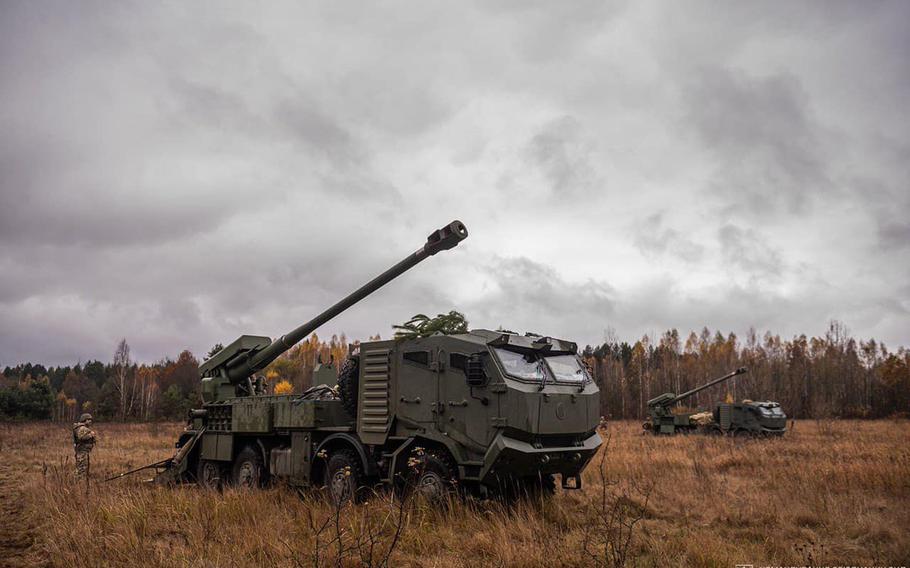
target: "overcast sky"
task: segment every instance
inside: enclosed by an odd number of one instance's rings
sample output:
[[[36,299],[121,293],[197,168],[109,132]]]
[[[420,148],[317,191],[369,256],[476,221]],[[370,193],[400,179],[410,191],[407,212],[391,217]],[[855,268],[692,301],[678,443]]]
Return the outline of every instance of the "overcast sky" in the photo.
[[[842,320],[852,334],[910,346],[910,2],[478,2],[172,3],[4,2],[0,14],[0,366],[29,360],[55,364],[111,358],[119,337],[127,337],[137,360],[152,361],[188,348],[199,355],[244,333],[276,336],[293,328],[421,245],[428,233],[457,217],[471,234],[458,248],[432,258],[322,328],[319,335],[391,336],[391,325],[416,314],[463,310],[472,326],[532,331],[592,344],[601,342],[610,328],[620,340],[691,328],[823,335],[830,319]]]

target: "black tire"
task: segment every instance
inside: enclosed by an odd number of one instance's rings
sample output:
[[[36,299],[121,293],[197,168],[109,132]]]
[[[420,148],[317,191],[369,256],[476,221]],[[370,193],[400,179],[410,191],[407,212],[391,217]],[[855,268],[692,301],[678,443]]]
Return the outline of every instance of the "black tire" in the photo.
[[[359,382],[359,372],[360,360],[359,356],[353,356],[346,359],[340,370],[338,378],[338,387],[343,408],[349,413],[352,418],[357,419],[357,413]]]
[[[456,469],[452,461],[444,452],[430,451],[419,457],[419,462],[414,473],[411,477],[413,481],[413,489],[417,495],[434,505],[445,506],[457,495],[457,478],[455,473]]]
[[[262,457],[258,449],[250,446],[245,446],[238,455],[234,463],[232,474],[232,481],[234,486],[240,488],[253,489],[261,486],[265,476]]]
[[[225,474],[224,467],[220,462],[209,460],[199,459],[198,462],[196,478],[198,486],[204,489],[211,490],[219,490],[222,488]]]
[[[341,506],[350,501],[356,502],[361,494],[364,483],[365,476],[360,458],[356,451],[347,448],[333,451],[329,457],[326,469],[326,485],[331,499],[336,506]]]
[[[556,487],[556,481],[553,475],[541,475],[522,478],[520,484],[522,495],[532,499],[543,498],[549,498],[555,493]]]
[[[528,499],[534,500],[539,499],[547,499],[555,493],[556,481],[553,475],[541,475],[517,477],[504,477],[499,479],[493,493],[505,504],[511,504]]]

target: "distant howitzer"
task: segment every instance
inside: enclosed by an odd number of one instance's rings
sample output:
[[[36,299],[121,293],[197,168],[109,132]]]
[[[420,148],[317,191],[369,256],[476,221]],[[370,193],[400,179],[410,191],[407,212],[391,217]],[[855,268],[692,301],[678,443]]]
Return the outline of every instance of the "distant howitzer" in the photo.
[[[649,418],[643,427],[655,434],[674,434],[682,432],[695,432],[738,435],[782,435],[786,430],[786,417],[777,402],[763,401],[743,401],[739,403],[720,402],[715,404],[711,410],[685,413],[673,413],[673,405],[699,392],[748,371],[744,367],[739,369],[679,395],[672,393],[665,393],[648,401]]]
[[[649,416],[649,421],[644,424],[645,429],[656,433],[673,434],[681,430],[693,430],[696,426],[690,419],[694,413],[673,414],[673,405],[696,394],[701,391],[728,380],[734,377],[747,372],[746,367],[741,367],[730,373],[678,395],[674,393],[664,393],[647,401]]]

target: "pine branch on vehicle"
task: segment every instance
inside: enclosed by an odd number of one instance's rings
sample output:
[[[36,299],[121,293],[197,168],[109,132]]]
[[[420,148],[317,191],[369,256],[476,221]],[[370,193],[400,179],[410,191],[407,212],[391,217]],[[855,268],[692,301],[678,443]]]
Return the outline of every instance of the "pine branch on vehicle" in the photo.
[[[468,323],[463,314],[452,309],[448,314],[438,314],[434,319],[424,314],[416,314],[408,321],[400,325],[392,325],[395,330],[394,338],[398,340],[405,339],[413,339],[430,336],[437,333],[441,333],[445,335],[464,333],[468,332]]]

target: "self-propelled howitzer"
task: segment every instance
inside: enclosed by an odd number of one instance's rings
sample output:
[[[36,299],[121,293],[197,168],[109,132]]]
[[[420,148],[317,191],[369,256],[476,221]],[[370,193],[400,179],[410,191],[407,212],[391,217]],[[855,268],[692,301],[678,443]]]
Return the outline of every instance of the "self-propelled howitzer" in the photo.
[[[431,234],[425,245],[309,322],[274,341],[264,336],[242,336],[200,366],[204,405],[189,412],[188,424],[176,445],[177,451],[158,481],[195,483],[213,489],[225,483],[251,488],[276,478],[298,487],[328,487],[336,502],[357,497],[366,486],[412,484],[430,499],[444,499],[453,492],[471,491],[479,494],[554,491],[558,476],[564,488],[581,489],[581,473],[602,443],[596,429],[600,421],[599,389],[578,355],[576,343],[558,338],[478,329],[447,335],[361,342],[341,365],[336,389],[323,385],[295,394],[268,395],[256,373],[325,322],[429,256],[457,245],[468,234],[458,220]],[[332,384],[331,370],[323,367],[313,378]]]
[[[786,430],[786,417],[777,402],[744,400],[738,403],[728,402],[717,402],[711,409],[692,412],[674,413],[673,405],[703,390],[746,372],[746,368],[740,368],[735,371],[679,395],[665,393],[648,401],[649,420],[644,424],[644,428],[656,434],[671,434],[691,432],[718,434],[759,436],[782,435]]]
[[[741,367],[730,373],[678,395],[671,393],[664,393],[647,401],[649,417],[649,422],[644,423],[645,428],[654,432],[672,434],[679,430],[694,429],[695,425],[690,420],[692,413],[673,414],[673,405],[706,389],[747,372],[746,367]]]

